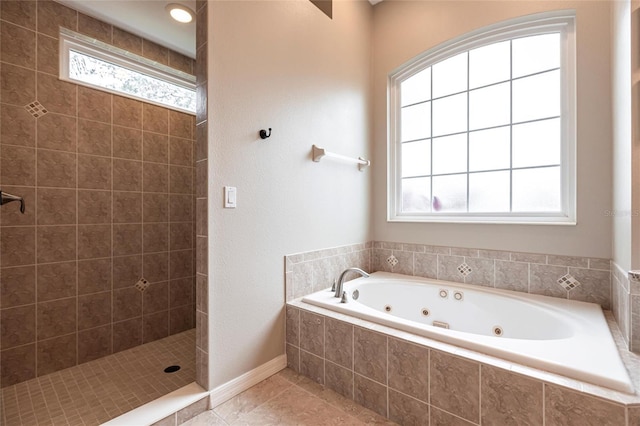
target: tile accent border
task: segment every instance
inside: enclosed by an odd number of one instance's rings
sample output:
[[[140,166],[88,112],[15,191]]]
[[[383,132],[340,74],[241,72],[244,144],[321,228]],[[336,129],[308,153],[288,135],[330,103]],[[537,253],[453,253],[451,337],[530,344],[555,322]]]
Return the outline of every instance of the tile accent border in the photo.
[[[356,266],[369,272],[382,271],[529,293],[589,302],[598,303],[605,309],[611,309],[612,278],[610,260],[604,259],[450,247],[375,241],[289,255],[285,256],[285,285],[287,302],[330,286],[345,267]],[[567,277],[571,278],[572,286],[566,286]]]
[[[356,320],[324,310],[295,301],[286,305],[286,342],[287,366],[338,393],[400,424],[417,424],[416,420],[429,418],[432,424],[543,424],[581,424],[588,425],[609,424],[632,426],[628,419],[640,406],[640,396],[625,395],[626,400],[621,400],[620,393],[600,388],[603,398],[588,394],[579,381],[571,389],[560,384],[565,378],[534,370],[539,376],[555,378],[551,381],[532,376],[530,369],[427,339],[413,338],[408,334],[360,320]]]

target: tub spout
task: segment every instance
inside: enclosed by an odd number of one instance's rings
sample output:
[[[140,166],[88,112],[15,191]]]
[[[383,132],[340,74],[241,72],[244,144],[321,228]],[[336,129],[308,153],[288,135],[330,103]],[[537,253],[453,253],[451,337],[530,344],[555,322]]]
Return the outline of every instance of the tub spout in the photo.
[[[368,279],[369,274],[361,269],[356,267],[348,268],[342,272],[339,278],[336,286],[335,293],[334,297],[341,298],[343,294],[343,286],[345,277],[348,272],[355,272]],[[342,302],[345,303],[347,302]]]

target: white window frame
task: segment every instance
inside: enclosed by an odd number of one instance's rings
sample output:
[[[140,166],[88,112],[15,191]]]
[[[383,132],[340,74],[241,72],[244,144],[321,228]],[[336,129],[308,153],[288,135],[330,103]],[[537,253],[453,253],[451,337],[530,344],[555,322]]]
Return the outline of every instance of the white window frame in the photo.
[[[141,97],[133,94],[104,87],[70,77],[69,61],[70,57],[70,50],[105,61],[182,87],[195,92],[196,86],[196,80],[195,76],[153,61],[122,49],[110,45],[61,27],[59,37],[59,79],[114,94],[186,113],[195,116],[195,111]]]
[[[575,42],[575,10],[565,10],[530,15],[498,23],[466,34],[439,45],[410,60],[388,75],[388,180],[387,221],[392,222],[415,222],[543,224],[572,225],[577,224],[576,209],[576,87]],[[561,61],[560,65],[561,95],[561,213],[516,213],[508,212],[501,215],[463,212],[459,213],[402,212],[401,141],[400,129],[401,117],[401,105],[400,88],[402,82],[430,66],[461,53],[487,45],[516,38],[547,33],[559,32],[561,41]]]

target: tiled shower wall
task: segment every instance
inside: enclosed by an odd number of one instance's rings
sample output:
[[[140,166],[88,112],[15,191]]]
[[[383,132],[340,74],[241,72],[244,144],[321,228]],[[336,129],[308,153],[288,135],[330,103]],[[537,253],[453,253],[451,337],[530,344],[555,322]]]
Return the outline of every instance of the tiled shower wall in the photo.
[[[622,334],[630,350],[634,352],[640,353],[640,283],[636,282],[631,282],[627,276],[627,272],[622,270],[619,265],[612,261],[611,266],[612,294],[612,308],[616,321],[620,328]]]
[[[196,342],[196,382],[205,389],[209,389],[208,358],[208,231],[207,213],[208,173],[207,168],[208,146],[207,91],[207,15],[208,9],[206,1],[197,1],[196,33],[196,67],[197,93],[196,134],[196,230],[196,325],[197,329]]]
[[[58,80],[58,38],[59,25],[192,74],[193,60],[51,1],[2,1],[0,12],[1,47],[0,52],[0,189],[26,198],[26,214],[20,215],[16,203],[5,205],[0,211],[0,383],[4,387],[194,327],[194,153],[195,121],[193,116]],[[37,101],[47,110],[35,117],[24,107]],[[142,276],[151,283],[144,293],[133,287]]]
[[[610,263],[609,259],[573,257],[476,249],[459,248],[390,242],[370,242],[361,244],[286,256],[286,301],[291,300],[330,286],[343,269],[350,266],[359,266],[368,271],[383,271],[523,292],[597,303],[605,309],[611,309],[611,290]]]

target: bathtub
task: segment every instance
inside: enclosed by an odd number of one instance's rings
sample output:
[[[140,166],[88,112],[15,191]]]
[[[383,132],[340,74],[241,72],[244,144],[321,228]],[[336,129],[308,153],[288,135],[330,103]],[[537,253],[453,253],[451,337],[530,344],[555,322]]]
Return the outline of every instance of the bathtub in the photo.
[[[623,392],[634,393],[633,386],[622,362],[600,306],[596,304],[421,278],[377,271],[368,278],[360,278],[344,283],[349,302],[343,305],[328,289],[304,297],[301,301],[317,306],[507,360]]]

